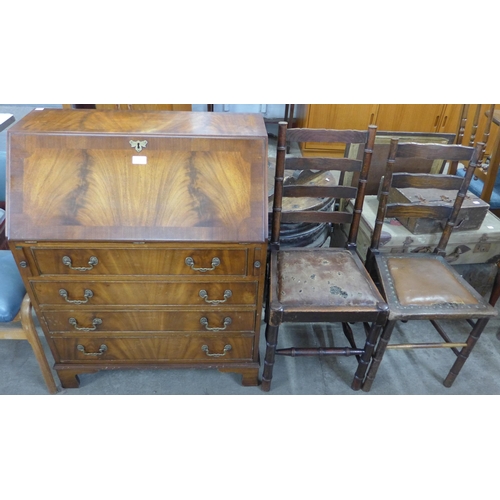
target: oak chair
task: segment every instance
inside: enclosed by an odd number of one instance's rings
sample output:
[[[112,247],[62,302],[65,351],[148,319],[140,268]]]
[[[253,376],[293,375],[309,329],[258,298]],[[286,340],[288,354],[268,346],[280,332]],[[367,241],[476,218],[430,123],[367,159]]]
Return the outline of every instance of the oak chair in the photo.
[[[31,303],[10,250],[0,250],[0,339],[13,339],[28,340],[33,350],[49,392],[53,394],[57,393],[57,388],[33,320]],[[3,210],[0,210],[0,227],[2,223]]]
[[[457,357],[443,383],[450,388],[490,318],[496,315],[496,310],[483,299],[455,270],[444,258],[446,246],[454,226],[483,147],[480,143],[474,148],[460,145],[448,145],[399,143],[395,137],[392,141],[381,191],[375,226],[366,261],[367,268],[378,285],[389,306],[389,317],[381,335],[362,387],[364,391],[369,391],[387,349],[450,348]],[[422,217],[443,221],[443,229],[433,253],[381,253],[379,249],[382,225],[385,218],[407,218]],[[414,158],[447,160],[453,164],[464,162],[468,165],[465,177],[447,175],[392,173],[396,158]],[[422,343],[390,344],[391,335],[397,322],[411,320],[428,320],[445,342],[438,343]],[[443,202],[427,203],[423,201],[415,203],[388,203],[390,190],[395,188],[434,189],[443,190]],[[454,342],[438,321],[441,320],[467,321],[471,329],[465,342]],[[453,192],[457,193],[452,203],[446,201]],[[425,191],[422,191],[422,200],[425,200]]]
[[[300,356],[354,355],[358,361],[351,387],[356,391],[360,388],[375,345],[388,313],[386,303],[370,278],[356,252],[356,242],[364,196],[364,190],[377,128],[373,125],[366,131],[287,128],[287,122],[279,122],[272,224],[268,269],[268,292],[266,298],[266,350],[262,380],[262,390],[270,391],[275,355]],[[345,247],[299,248],[280,248],[280,224],[295,222],[327,223],[332,224],[351,223],[351,229]],[[294,347],[277,349],[279,327],[284,322],[309,323],[340,323],[349,343],[349,347]],[[307,142],[361,143],[366,147],[362,160],[342,158],[298,158],[286,156],[287,141]],[[284,169],[296,171],[354,171],[360,173],[358,185],[352,186],[283,185]],[[287,197],[355,198],[354,211],[350,213],[343,211],[283,211],[283,199]],[[357,347],[350,322],[359,322],[363,327],[363,346]],[[306,342],[310,341],[304,333]]]

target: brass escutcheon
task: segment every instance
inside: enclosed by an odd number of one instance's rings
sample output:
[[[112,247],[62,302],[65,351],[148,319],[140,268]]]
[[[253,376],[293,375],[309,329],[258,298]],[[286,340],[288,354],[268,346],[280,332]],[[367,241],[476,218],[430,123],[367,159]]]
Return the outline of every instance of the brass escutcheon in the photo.
[[[136,148],[134,149],[138,152],[141,152],[144,147],[145,149],[149,141],[145,140],[141,140],[143,141],[137,140],[138,141],[130,140],[129,142],[132,148]]]

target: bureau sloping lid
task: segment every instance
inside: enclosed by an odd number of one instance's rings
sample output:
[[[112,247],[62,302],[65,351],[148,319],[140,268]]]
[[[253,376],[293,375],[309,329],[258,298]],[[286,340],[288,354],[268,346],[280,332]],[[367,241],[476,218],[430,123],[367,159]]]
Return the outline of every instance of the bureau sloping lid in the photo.
[[[267,135],[262,116],[255,114],[179,112],[108,111],[47,109],[35,110],[8,130],[7,235],[14,240],[193,241],[248,242],[265,241],[267,237]]]

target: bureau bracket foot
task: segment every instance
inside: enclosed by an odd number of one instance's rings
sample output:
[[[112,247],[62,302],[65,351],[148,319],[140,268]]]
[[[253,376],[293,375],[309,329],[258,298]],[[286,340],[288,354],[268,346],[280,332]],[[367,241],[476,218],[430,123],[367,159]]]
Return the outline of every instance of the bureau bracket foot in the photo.
[[[62,388],[68,389],[79,388],[80,386],[80,380],[78,374],[84,373],[94,373],[99,370],[89,370],[60,368],[56,364],[55,368],[56,372],[61,383]]]
[[[256,368],[247,368],[225,367],[220,367],[217,369],[221,372],[230,372],[237,373],[242,375],[242,386],[259,386],[259,380],[258,375],[259,371],[259,367]]]

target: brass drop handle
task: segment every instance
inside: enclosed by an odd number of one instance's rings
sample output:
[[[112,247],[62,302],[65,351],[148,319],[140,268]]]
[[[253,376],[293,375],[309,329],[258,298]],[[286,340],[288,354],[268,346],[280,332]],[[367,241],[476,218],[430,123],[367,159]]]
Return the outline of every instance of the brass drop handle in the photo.
[[[189,266],[192,270],[200,272],[204,272],[211,271],[215,270],[216,267],[220,265],[220,259],[216,257],[213,258],[211,262],[212,267],[210,268],[198,268],[194,267],[194,261],[192,257],[187,257],[185,260],[185,264]]]
[[[83,304],[88,303],[89,299],[93,297],[93,291],[89,289],[85,289],[84,292],[84,300],[70,299],[68,299],[68,292],[64,289],[60,289],[59,292],[60,296],[62,296],[66,302],[73,304]]]
[[[79,327],[76,319],[74,318],[69,318],[69,323],[76,329],[74,330],[83,331],[94,331],[97,329],[97,325],[103,324],[102,323],[102,319],[98,318],[94,318],[92,322],[93,327]]]
[[[232,294],[231,290],[225,290],[223,295],[223,299],[219,300],[213,299],[208,299],[208,294],[206,290],[200,290],[199,292],[199,296],[204,299],[207,303],[216,305],[217,304],[223,303],[227,301],[227,299],[231,297],[233,295]]]
[[[224,349],[223,353],[210,353],[207,345],[203,345],[201,348],[203,352],[204,351],[207,356],[212,357],[218,357],[225,356],[226,353],[232,349],[232,346],[228,344],[224,346]]]
[[[107,351],[108,347],[104,344],[101,345],[98,352],[87,352],[85,351],[85,347],[83,345],[79,344],[78,346],[77,344],[77,350],[81,351],[84,355],[89,356],[101,356]]]
[[[88,263],[89,267],[73,267],[71,258],[68,256],[63,256],[62,261],[62,263],[70,268],[70,269],[83,272],[86,271],[92,270],[94,266],[98,265],[98,260],[96,256],[91,256]]]
[[[232,322],[231,318],[229,317],[224,318],[223,325],[223,327],[209,327],[208,324],[208,320],[205,316],[200,319],[200,323],[206,327],[204,328],[208,331],[222,331],[226,329],[228,325],[230,325]]]

